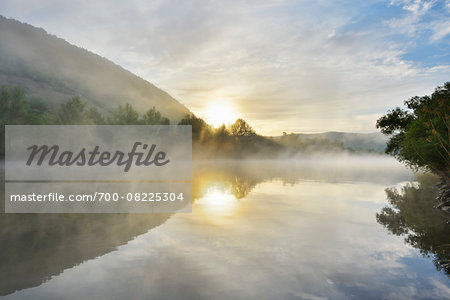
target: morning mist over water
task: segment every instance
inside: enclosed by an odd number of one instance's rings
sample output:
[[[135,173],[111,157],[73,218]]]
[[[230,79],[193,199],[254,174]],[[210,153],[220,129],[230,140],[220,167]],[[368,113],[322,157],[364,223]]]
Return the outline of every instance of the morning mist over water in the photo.
[[[64,215],[9,215],[2,219],[3,236],[1,244],[10,245],[2,250],[6,258],[17,252],[15,258],[2,266],[2,275],[8,270],[18,275],[4,278],[3,294],[11,293],[8,282],[14,280],[17,291],[5,299],[70,299],[75,296],[87,297],[95,286],[109,286],[100,294],[112,298],[131,293],[138,298],[177,297],[182,294],[190,298],[257,297],[265,299],[322,296],[345,299],[349,291],[358,297],[365,297],[369,292],[372,298],[393,297],[399,294],[425,298],[434,297],[441,298],[446,295],[446,275],[435,271],[432,263],[425,260],[417,249],[405,245],[402,237],[391,235],[377,222],[375,216],[386,203],[385,188],[402,186],[414,179],[413,173],[389,158],[380,156],[350,156],[317,157],[303,160],[229,161],[196,161],[193,168],[193,214],[151,215],[75,215],[69,218]],[[135,289],[129,282],[146,282],[145,288]],[[26,222],[31,225],[30,229],[13,227],[18,222]],[[47,256],[51,248],[54,257],[59,257],[58,263]],[[410,288],[418,283],[422,286],[420,292]],[[32,272],[23,272],[34,265],[40,265]],[[227,289],[227,294],[220,295],[221,289]],[[44,232],[51,235],[47,238],[41,237]],[[115,274],[121,274],[119,283]],[[31,240],[28,233],[34,232]],[[95,275],[96,281],[89,280]]]

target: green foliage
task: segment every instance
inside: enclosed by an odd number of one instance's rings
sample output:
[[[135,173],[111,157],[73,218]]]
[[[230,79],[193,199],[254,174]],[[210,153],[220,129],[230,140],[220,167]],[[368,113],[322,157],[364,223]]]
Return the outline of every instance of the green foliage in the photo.
[[[34,101],[30,101],[23,89],[19,87],[8,88],[4,86],[0,86],[0,124],[2,125],[30,124],[39,125],[48,123],[52,124],[54,120],[49,114],[47,108],[40,99],[31,99]]]
[[[45,106],[30,106],[29,101],[24,90],[19,87],[8,88],[4,86],[0,86],[0,126],[1,124],[0,133],[0,157],[4,156],[5,129],[5,125],[30,124],[40,125],[39,124],[51,123],[53,119],[48,116]]]
[[[9,89],[3,85],[0,89],[0,121],[2,125],[8,124],[10,125],[27,123],[28,120],[29,106],[24,90],[18,87],[14,87]]]
[[[136,110],[128,103],[123,106],[121,104],[112,114],[112,116],[107,119],[94,107],[87,108],[87,103],[82,101],[78,96],[70,99],[65,103],[61,105],[56,115],[50,115],[46,107],[40,99],[34,99],[31,105],[23,89],[19,87],[9,88],[2,86],[0,88],[0,122],[1,126],[0,135],[0,157],[4,157],[4,125],[27,124],[41,125],[46,124],[77,125],[102,125],[106,124],[117,125],[169,125],[169,119],[163,116],[154,106],[141,118]]]
[[[133,108],[131,104],[127,103],[124,106],[120,105],[119,106],[113,113],[112,117],[108,118],[108,123],[114,125],[138,125],[142,124],[140,120],[139,119],[139,115],[137,111]]]
[[[65,103],[61,104],[55,116],[50,115],[46,106],[40,99],[34,99],[31,103],[26,96],[24,90],[19,87],[8,88],[4,86],[0,86],[0,122],[2,125],[9,124],[47,124],[78,125],[91,124],[102,125],[106,124],[117,125],[170,125],[169,119],[163,116],[153,107],[140,118],[138,113],[128,102],[124,106],[120,105],[112,114],[112,116],[106,119],[95,107],[87,107],[87,103],[82,101],[79,97],[74,97],[70,99]]]
[[[29,100],[29,105],[30,109],[36,112],[41,113],[45,113],[49,111],[49,109],[47,105],[45,103],[43,99],[36,97],[30,97]]]
[[[142,118],[143,124],[148,125],[169,125],[170,123],[169,119],[165,117],[163,117],[159,111],[157,111],[155,107],[153,107],[145,113]]]
[[[437,87],[434,93],[430,96],[414,97],[405,102],[407,109],[396,108],[378,120],[376,126],[380,129],[383,134],[390,136],[385,153],[391,154],[399,160],[414,168],[422,168],[433,172],[447,178],[450,176],[450,142],[449,138],[450,126],[450,82],[446,82],[443,86]]]
[[[86,116],[89,121],[93,123],[91,124],[101,125],[105,125],[106,123],[106,121],[102,114],[94,107],[90,107],[86,112]]]
[[[86,103],[82,102],[79,97],[74,97],[65,103],[61,105],[58,111],[57,116],[57,124],[71,125],[84,124],[88,123],[88,120],[85,114]]]
[[[87,109],[87,103],[81,101],[79,97],[76,97],[71,99],[60,107],[58,113],[57,124],[90,124],[103,125],[107,124],[112,125],[170,125],[169,119],[161,115],[161,113],[154,107],[145,113],[142,118],[139,117],[139,113],[135,110],[131,104],[127,103],[124,105],[119,105],[117,109],[113,111],[111,117],[106,119],[94,106]]]
[[[76,97],[71,99],[59,108],[57,123],[60,124],[88,124],[103,125],[107,124],[112,125],[170,125],[169,119],[161,115],[161,113],[154,107],[145,113],[141,119],[138,113],[131,104],[127,103],[124,105],[119,105],[117,109],[113,111],[111,116],[107,119],[94,107],[86,108],[88,103],[81,101],[79,97]]]

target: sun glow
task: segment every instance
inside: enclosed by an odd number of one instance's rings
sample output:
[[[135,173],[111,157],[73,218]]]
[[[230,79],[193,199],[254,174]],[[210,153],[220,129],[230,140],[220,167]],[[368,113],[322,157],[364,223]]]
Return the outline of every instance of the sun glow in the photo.
[[[196,201],[196,209],[203,211],[205,215],[210,216],[228,216],[233,214],[237,206],[237,201],[235,197],[227,190],[225,190],[216,186],[212,186],[206,190],[205,195],[201,198]]]
[[[233,122],[238,118],[236,113],[232,105],[229,100],[216,100],[209,103],[204,112],[206,123],[214,125],[212,126],[217,127],[223,124],[227,125]]]

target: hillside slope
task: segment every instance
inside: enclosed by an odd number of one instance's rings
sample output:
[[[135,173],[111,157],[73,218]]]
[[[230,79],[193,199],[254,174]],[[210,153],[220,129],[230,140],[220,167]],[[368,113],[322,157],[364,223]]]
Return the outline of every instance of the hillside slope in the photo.
[[[42,29],[0,16],[0,85],[12,86],[16,85],[24,87],[29,95],[40,99],[53,110],[73,96],[79,96],[83,100],[96,107],[106,114],[116,108],[119,104],[130,103],[140,112],[144,112],[153,106],[170,119],[172,124],[177,122],[190,111],[167,93],[148,82],[108,60],[90,52],[70,44],[64,40],[47,33]]]

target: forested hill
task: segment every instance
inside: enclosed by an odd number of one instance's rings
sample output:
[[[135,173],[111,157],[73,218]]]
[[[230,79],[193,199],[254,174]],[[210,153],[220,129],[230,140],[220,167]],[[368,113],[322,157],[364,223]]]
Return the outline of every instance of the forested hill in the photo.
[[[0,16],[0,85],[23,87],[33,100],[43,102],[52,110],[57,110],[60,104],[64,103],[70,98],[78,96],[84,101],[96,107],[102,112],[107,114],[125,102],[131,103],[138,111],[143,112],[154,106],[157,110],[170,119],[171,123],[175,124],[190,112],[186,107],[173,98],[167,93],[148,82],[106,59],[81,48],[74,46],[62,39],[47,33],[42,29]]]

